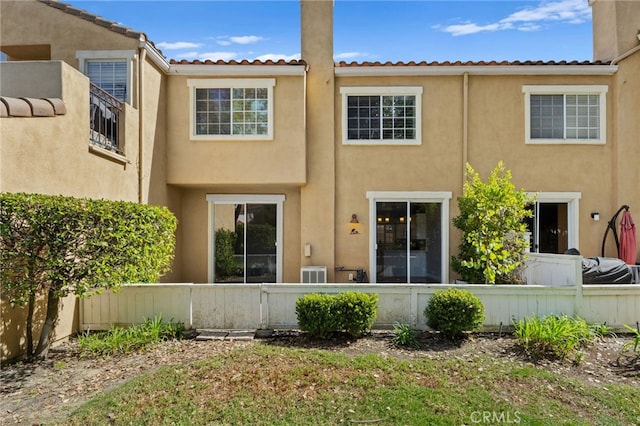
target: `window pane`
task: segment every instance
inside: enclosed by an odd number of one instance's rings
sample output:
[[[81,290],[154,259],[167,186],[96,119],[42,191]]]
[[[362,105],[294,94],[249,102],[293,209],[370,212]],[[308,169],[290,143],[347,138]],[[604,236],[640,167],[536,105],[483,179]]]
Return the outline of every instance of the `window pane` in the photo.
[[[126,101],[127,95],[127,61],[124,60],[120,61],[87,61],[85,66],[86,74],[92,82],[107,92],[121,101]]]

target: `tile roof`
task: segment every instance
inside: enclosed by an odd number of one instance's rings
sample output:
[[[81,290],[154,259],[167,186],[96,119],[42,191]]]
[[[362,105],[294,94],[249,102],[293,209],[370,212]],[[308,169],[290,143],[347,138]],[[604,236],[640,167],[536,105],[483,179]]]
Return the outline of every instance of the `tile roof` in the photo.
[[[436,61],[428,62],[424,61],[418,62],[413,61],[407,62],[392,62],[388,61],[383,63],[379,62],[347,62],[343,61],[336,63],[336,67],[423,67],[427,66],[431,67],[462,66],[530,66],[539,65],[541,66],[548,65],[607,65],[611,62],[593,61],[553,61],[531,60],[522,61],[517,60],[515,61],[453,61],[455,62],[447,61],[440,62]]]
[[[267,60],[263,61],[259,60],[231,60],[227,61],[221,60],[195,60],[191,61],[185,60],[178,60],[172,59],[168,62],[172,65],[306,65],[305,60],[291,60],[287,61],[282,59],[276,61],[272,60]]]
[[[148,40],[146,34],[131,29],[112,21],[107,20],[99,16],[67,4],[54,0],[38,0],[38,1],[51,7],[55,8],[64,12],[81,18],[106,28],[110,30],[132,38]]]

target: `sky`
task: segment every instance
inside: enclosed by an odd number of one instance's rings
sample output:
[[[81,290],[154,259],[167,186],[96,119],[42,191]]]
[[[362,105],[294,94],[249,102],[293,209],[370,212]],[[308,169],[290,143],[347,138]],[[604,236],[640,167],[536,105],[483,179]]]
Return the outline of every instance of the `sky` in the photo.
[[[439,0],[334,0],[334,60],[350,62],[467,61],[568,60],[588,61],[592,59],[591,9],[587,0]],[[145,34],[168,59],[210,60],[291,60],[300,58],[300,0],[225,1],[221,0],[177,1],[163,0],[62,0],[67,3]]]

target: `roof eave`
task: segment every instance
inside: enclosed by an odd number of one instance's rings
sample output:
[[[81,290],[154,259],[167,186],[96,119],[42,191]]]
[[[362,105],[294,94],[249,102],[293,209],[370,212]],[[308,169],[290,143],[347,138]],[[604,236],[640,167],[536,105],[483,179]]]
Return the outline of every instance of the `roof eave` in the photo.
[[[208,64],[171,64],[167,73],[174,75],[197,76],[210,76],[214,77],[237,76],[303,76],[306,71],[306,64],[286,65],[264,65],[260,64],[244,65]]]
[[[617,71],[617,65],[498,65],[494,66],[480,65],[449,66],[444,64],[434,66],[359,66],[335,67],[335,75],[339,77],[359,77],[376,76],[380,77],[403,76],[428,76],[461,75],[465,74],[472,75],[614,75]]]

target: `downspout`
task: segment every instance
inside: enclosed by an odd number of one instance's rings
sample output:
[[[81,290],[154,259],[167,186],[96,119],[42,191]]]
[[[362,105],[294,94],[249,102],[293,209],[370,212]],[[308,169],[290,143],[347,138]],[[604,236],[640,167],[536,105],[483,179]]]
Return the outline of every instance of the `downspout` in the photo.
[[[146,50],[143,46],[140,50],[138,69],[138,116],[139,120],[138,135],[138,154],[139,158],[138,163],[138,201],[141,205],[143,202],[143,167],[144,163],[143,159],[144,135],[143,100],[144,86],[144,79],[143,75],[144,67],[144,63],[146,59]]]
[[[464,183],[466,176],[466,166],[468,162],[468,110],[469,106],[468,91],[469,80],[468,79],[469,75],[468,72],[463,72],[463,111],[462,144],[462,182]]]

